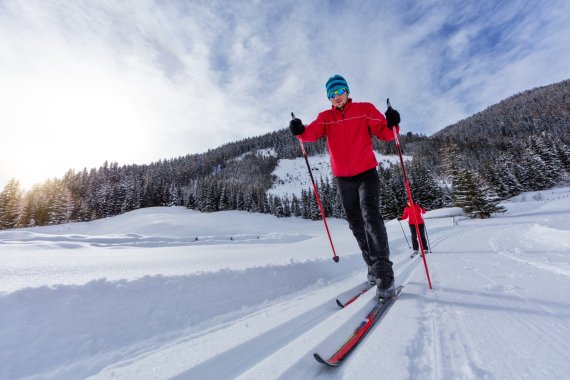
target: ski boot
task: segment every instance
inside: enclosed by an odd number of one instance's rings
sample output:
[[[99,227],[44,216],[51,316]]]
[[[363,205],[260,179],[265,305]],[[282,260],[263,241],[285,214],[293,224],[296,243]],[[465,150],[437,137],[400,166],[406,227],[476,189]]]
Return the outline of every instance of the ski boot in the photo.
[[[369,265],[368,267],[368,272],[367,276],[368,282],[371,286],[376,285],[376,276],[373,274],[372,269]]]
[[[383,283],[382,279],[377,279],[377,288],[376,297],[381,301],[385,301],[392,298],[396,295],[396,291],[393,280],[391,281],[388,280]]]

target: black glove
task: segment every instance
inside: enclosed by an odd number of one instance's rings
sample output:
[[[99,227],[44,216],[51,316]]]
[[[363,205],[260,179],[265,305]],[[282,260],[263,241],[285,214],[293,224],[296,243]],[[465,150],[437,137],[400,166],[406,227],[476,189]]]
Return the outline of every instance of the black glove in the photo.
[[[290,122],[290,123],[289,127],[293,135],[299,135],[303,133],[305,129],[305,127],[300,119],[296,118],[293,118]]]
[[[402,220],[401,217],[397,217],[397,220],[400,221]]]
[[[387,126],[389,129],[393,129],[394,127],[399,125],[400,121],[400,114],[395,110],[391,107],[388,107],[387,112],[386,110],[385,115],[387,122]]]

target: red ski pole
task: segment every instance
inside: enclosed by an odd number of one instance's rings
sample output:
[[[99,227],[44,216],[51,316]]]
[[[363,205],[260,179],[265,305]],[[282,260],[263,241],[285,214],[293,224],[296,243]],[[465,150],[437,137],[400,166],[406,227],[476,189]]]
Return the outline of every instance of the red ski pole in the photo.
[[[314,192],[320,211],[325,227],[328,237],[333,253],[333,259],[335,262],[339,262],[339,256],[337,256],[332,240],[326,219],[324,211],[318,192],[312,173],[307,154],[303,143],[301,139],[298,139],[301,147],[302,153],[304,157],[309,173],[311,181],[313,186]],[[294,120],[295,117],[293,111],[291,115]]]
[[[396,147],[399,157],[404,180],[405,187],[407,192],[408,199],[410,203],[412,211],[412,215],[416,223],[415,225],[417,237],[421,251],[421,254],[423,261],[428,282],[429,288],[432,289],[432,286],[429,271],[427,264],[426,257],[424,250],[423,244],[417,221],[417,217],[410,186],[406,172],[401,147],[396,129],[393,129],[394,138]],[[387,102],[388,109],[392,108],[388,97]]]

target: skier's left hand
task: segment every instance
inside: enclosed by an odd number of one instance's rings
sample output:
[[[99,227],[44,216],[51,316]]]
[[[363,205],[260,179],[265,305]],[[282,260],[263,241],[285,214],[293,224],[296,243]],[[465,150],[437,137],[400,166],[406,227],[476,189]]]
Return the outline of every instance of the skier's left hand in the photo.
[[[290,123],[289,127],[293,135],[299,135],[303,133],[305,129],[305,128],[301,120],[297,118],[293,118],[290,122]]]
[[[399,112],[390,107],[389,106],[385,113],[385,115],[387,122],[387,127],[392,130],[395,127],[399,125],[400,121],[400,116]]]

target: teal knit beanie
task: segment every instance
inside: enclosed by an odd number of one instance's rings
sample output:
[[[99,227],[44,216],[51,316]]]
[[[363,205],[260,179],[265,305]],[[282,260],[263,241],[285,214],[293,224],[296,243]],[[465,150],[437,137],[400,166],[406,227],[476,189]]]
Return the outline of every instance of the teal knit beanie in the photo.
[[[326,83],[326,89],[327,97],[332,92],[336,91],[341,88],[346,88],[348,93],[351,93],[346,80],[345,79],[345,78],[340,75],[337,74],[329,78],[327,82]]]

